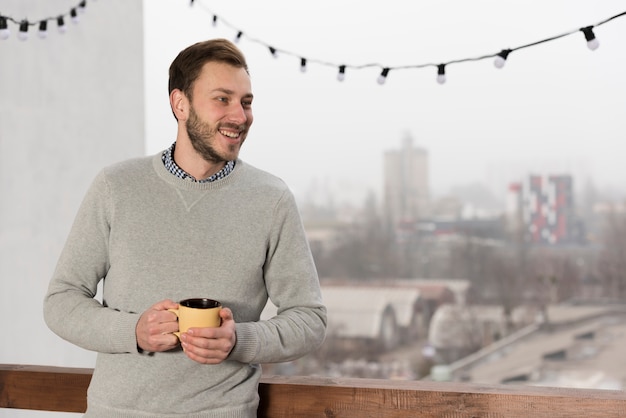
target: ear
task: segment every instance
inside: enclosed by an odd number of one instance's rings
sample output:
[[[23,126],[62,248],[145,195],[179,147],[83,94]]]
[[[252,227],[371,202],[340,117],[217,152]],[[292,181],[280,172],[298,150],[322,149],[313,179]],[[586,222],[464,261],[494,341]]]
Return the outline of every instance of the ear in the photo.
[[[179,121],[187,119],[188,111],[188,101],[186,97],[182,91],[178,89],[174,89],[170,94],[170,105],[173,112],[176,117]]]

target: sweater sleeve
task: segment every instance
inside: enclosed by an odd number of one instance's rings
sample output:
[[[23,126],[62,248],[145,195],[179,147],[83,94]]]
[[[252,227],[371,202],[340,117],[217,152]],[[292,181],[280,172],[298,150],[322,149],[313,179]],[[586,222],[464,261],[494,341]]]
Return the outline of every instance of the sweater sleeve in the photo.
[[[264,269],[264,277],[269,298],[277,308],[277,315],[271,319],[255,322],[237,323],[237,342],[229,358],[248,363],[266,363],[281,362],[293,360],[317,349],[324,341],[327,321],[326,310],[322,300],[318,276],[299,213],[293,195],[287,190],[279,201],[275,210],[275,215],[269,237],[267,257]]]
[[[122,312],[106,307],[95,298],[99,282],[105,277],[110,265],[108,248],[112,208],[109,188],[103,171],[95,178],[82,203],[73,224],[51,280],[44,301],[44,319],[51,330],[64,339],[85,349],[109,353],[137,352],[135,329],[140,314],[134,313]]]

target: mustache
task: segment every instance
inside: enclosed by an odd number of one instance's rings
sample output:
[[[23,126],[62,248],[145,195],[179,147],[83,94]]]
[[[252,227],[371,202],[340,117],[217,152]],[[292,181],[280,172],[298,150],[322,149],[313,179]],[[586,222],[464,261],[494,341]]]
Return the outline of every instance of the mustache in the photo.
[[[229,129],[236,130],[242,132],[243,132],[247,131],[248,127],[246,124],[237,124],[225,122],[223,123],[219,123],[217,126],[217,130],[224,128]]]

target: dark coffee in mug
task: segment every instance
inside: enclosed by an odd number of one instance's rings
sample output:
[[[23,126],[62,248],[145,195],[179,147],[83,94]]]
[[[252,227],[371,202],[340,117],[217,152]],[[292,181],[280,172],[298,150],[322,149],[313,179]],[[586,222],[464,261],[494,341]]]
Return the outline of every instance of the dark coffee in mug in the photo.
[[[194,298],[190,299],[186,299],[179,302],[180,305],[191,308],[198,309],[210,309],[220,307],[221,305],[219,301],[214,300],[206,298]]]

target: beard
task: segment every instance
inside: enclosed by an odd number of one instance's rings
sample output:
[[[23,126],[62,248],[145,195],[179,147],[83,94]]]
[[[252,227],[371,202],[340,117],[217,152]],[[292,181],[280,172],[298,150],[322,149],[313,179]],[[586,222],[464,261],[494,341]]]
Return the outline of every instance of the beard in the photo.
[[[193,147],[205,161],[212,163],[221,163],[237,159],[239,146],[231,145],[228,148],[228,154],[221,153],[213,146],[215,138],[218,133],[219,125],[212,127],[209,123],[201,121],[194,109],[191,106],[189,118],[186,122],[186,128],[188,136]]]

